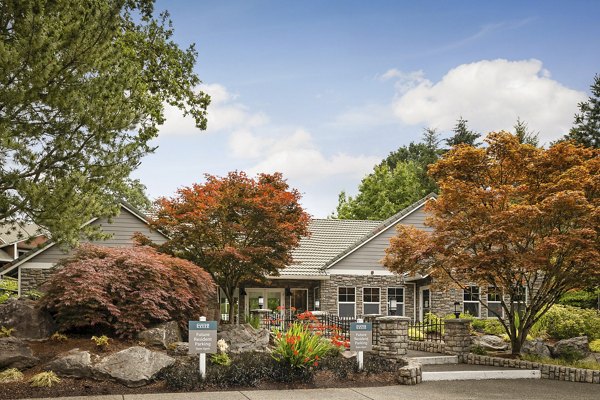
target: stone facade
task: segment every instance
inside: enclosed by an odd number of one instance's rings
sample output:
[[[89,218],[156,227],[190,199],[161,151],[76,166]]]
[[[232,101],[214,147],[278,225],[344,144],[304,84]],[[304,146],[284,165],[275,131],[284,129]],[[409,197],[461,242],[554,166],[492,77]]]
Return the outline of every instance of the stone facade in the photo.
[[[600,384],[600,371],[545,364],[520,360],[510,359],[480,355],[468,354],[464,359],[465,363],[470,364],[525,369],[533,369],[541,371],[541,378],[544,379]]]
[[[470,353],[471,343],[471,337],[469,331],[470,321],[465,319],[450,319],[445,321],[444,342],[445,343],[444,350],[445,354],[457,355],[460,361],[462,361],[466,355]]]
[[[443,342],[423,341],[418,341],[408,340],[408,349],[416,351],[422,351],[434,353],[444,353],[445,348],[445,344]]]
[[[373,351],[383,358],[391,361],[398,362],[406,355],[408,344],[408,327],[410,320],[408,317],[393,316],[376,317],[376,344],[373,345]]]
[[[388,293],[387,289],[391,287],[398,288],[404,288],[404,315],[412,319],[414,316],[413,311],[414,293],[413,289],[415,285],[405,285],[402,277],[398,275],[331,275],[330,279],[322,281],[320,285],[321,299],[321,310],[326,311],[334,315],[338,315],[338,288],[343,287],[351,287],[355,288],[355,312],[356,316],[360,316],[365,315],[363,303],[363,288],[380,288],[380,315],[388,315]]]
[[[30,290],[40,290],[41,286],[51,277],[54,272],[55,268],[48,269],[26,268],[20,268],[21,284],[21,293],[23,294]]]
[[[415,385],[421,383],[422,379],[422,371],[421,364],[413,360],[409,360],[407,365],[401,368],[398,373],[397,380],[399,384],[404,385]]]

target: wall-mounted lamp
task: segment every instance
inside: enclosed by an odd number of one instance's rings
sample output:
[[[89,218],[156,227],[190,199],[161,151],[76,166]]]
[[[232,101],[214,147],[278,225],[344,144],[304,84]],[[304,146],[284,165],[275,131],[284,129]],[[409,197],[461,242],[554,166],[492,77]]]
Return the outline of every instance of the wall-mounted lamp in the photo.
[[[460,302],[456,301],[454,303],[454,314],[456,319],[458,319],[460,315]]]
[[[320,300],[315,300],[314,305],[315,305],[315,309],[318,310],[319,310],[320,306]]]
[[[263,296],[259,296],[258,299],[258,304],[260,309],[262,309],[264,305],[264,300]]]
[[[397,301],[396,299],[392,299],[391,298],[389,307],[391,311],[396,311],[397,307]]]

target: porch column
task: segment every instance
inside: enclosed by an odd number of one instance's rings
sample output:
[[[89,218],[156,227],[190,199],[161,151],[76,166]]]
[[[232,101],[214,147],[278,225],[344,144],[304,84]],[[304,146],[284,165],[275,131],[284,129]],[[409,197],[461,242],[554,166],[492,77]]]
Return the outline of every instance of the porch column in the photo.
[[[466,319],[449,319],[444,321],[445,330],[444,331],[444,338],[445,348],[444,353],[452,355],[457,355],[461,363],[468,353],[469,354],[471,346],[470,325],[470,320]]]
[[[408,326],[411,318],[398,316],[375,317],[375,322],[377,326],[377,345],[373,345],[373,350],[385,359],[396,362],[400,359],[407,353],[408,343]]]

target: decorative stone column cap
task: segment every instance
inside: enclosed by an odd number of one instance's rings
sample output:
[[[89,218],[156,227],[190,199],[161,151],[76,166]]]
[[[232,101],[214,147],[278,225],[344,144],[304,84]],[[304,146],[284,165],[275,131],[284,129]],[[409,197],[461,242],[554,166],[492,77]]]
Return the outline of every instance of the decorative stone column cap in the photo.
[[[364,320],[365,319],[370,318],[368,319],[373,319],[378,317],[382,317],[384,315],[380,314],[367,314],[363,315]]]
[[[471,320],[467,319],[458,319],[452,318],[454,319],[448,319],[444,320],[444,323],[447,324],[467,324],[471,322]]]
[[[399,322],[403,321],[410,322],[411,319],[409,317],[399,316],[384,316],[375,318],[377,322]]]
[[[316,311],[308,311],[314,316],[324,316],[330,314],[326,311],[320,311],[314,310]]]
[[[252,313],[263,314],[265,314],[271,313],[271,309],[253,309],[249,311]]]

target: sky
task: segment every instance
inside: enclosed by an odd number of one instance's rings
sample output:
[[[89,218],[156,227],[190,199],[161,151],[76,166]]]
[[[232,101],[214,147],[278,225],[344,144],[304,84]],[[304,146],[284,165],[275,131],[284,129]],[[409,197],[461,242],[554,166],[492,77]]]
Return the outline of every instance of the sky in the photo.
[[[322,218],[334,213],[340,191],[355,195],[362,178],[379,162],[398,147],[420,140],[424,127],[436,128],[445,139],[459,117],[466,119],[470,128],[481,133],[511,129],[518,118],[528,123],[530,130],[538,132],[542,143],[549,143],[569,131],[578,103],[586,100],[595,74],[600,73],[600,1],[435,1],[419,2],[397,1],[252,1],[202,1],[156,1],[156,11],[169,10],[174,29],[174,41],[184,48],[194,43],[199,56],[195,70],[203,82],[199,89],[211,94],[212,102],[208,109],[208,130],[200,131],[176,109],[166,107],[166,120],[153,144],[158,147],[154,154],[146,156],[133,176],[147,186],[149,197],[173,196],[178,188],[203,182],[205,174],[223,176],[236,169],[250,174],[282,172],[288,183],[302,193],[302,205],[313,217]]]

